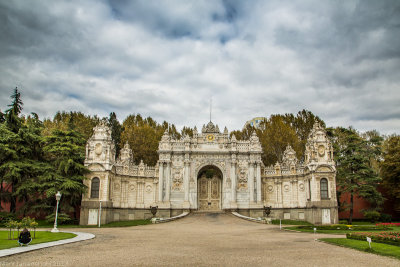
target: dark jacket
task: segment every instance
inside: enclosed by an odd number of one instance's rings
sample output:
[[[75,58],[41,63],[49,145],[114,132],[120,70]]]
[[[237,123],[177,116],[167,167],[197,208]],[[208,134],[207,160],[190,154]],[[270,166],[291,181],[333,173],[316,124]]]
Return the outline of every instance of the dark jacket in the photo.
[[[31,240],[31,236],[29,231],[25,232],[21,232],[19,236],[19,242],[25,244],[29,243]]]

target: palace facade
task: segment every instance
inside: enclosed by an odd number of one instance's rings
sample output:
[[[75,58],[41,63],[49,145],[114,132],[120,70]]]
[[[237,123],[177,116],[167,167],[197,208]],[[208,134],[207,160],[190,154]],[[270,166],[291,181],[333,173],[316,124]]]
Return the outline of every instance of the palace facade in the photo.
[[[137,166],[132,159],[132,151],[127,143],[121,150],[119,158],[115,158],[115,148],[110,129],[102,123],[94,128],[94,135],[87,141],[85,165],[90,171],[84,184],[89,188],[82,198],[80,225],[97,224],[100,217],[102,224],[114,221],[151,218],[150,206],[158,206],[157,217],[169,217],[178,215],[185,211],[211,212],[222,211],[236,211],[249,217],[263,217],[263,206],[272,206],[270,217],[275,218],[303,220],[318,224],[330,224],[339,222],[336,195],[336,172],[332,146],[326,135],[325,131],[319,124],[315,124],[308,138],[305,150],[305,159],[302,163],[297,160],[295,152],[289,145],[286,149],[282,161],[266,168],[261,161],[262,147],[255,132],[247,141],[236,140],[235,136],[230,137],[226,126],[222,133],[217,126],[210,122],[199,132],[195,129],[193,137],[186,136],[179,140],[173,139],[165,132],[159,143],[159,159],[156,166],[148,166],[142,162]]]

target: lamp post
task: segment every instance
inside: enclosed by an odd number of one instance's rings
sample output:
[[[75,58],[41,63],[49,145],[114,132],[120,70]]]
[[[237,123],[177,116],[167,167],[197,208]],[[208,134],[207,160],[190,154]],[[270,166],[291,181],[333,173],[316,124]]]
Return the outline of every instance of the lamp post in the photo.
[[[61,193],[58,191],[56,195],[55,195],[57,202],[56,210],[56,214],[55,218],[54,227],[51,231],[52,232],[59,232],[59,230],[57,228],[57,224],[58,210],[59,202],[61,198]]]
[[[99,210],[98,225],[99,229],[101,226],[101,216],[102,206],[102,202],[100,199],[99,204]]]

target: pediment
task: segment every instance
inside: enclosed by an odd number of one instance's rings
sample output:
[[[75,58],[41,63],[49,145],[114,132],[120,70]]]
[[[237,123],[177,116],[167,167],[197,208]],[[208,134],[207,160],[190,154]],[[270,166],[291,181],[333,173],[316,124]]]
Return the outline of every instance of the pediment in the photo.
[[[96,163],[94,164],[90,164],[87,168],[91,171],[105,171],[105,167],[104,169],[103,165]]]
[[[330,172],[334,171],[330,166],[324,165],[326,166],[319,166],[316,170],[316,172]]]

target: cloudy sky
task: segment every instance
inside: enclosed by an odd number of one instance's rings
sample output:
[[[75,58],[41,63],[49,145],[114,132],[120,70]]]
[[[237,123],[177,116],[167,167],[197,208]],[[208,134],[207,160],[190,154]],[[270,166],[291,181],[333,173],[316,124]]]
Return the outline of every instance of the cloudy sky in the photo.
[[[3,112],[11,101],[9,97],[16,86],[21,90],[24,104],[24,113],[37,112],[41,118],[52,117],[57,110],[78,111],[93,115],[106,116],[113,110],[122,121],[128,114],[137,113],[155,118],[159,122],[165,120],[179,126],[200,126],[209,120],[209,104],[212,97],[213,121],[232,130],[241,128],[247,119],[257,116],[266,116],[277,113],[295,113],[302,109],[307,109],[320,116],[330,126],[353,126],[361,131],[375,129],[387,134],[400,132],[400,0],[342,1],[239,1],[171,1],[54,1],[0,0],[0,108]]]

